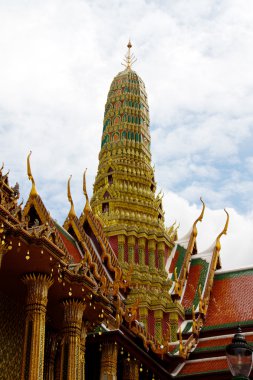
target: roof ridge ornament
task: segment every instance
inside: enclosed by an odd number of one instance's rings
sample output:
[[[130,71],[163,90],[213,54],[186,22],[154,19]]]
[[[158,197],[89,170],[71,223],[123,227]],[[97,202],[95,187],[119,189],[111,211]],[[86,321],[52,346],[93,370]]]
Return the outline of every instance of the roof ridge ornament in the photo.
[[[125,56],[123,60],[125,61],[121,64],[126,67],[127,70],[132,68],[132,66],[137,60],[133,53],[131,53],[132,44],[131,43],[130,38],[127,46],[128,50],[128,51]]]
[[[215,247],[218,252],[220,251],[221,247],[220,240],[221,236],[227,234],[227,232],[229,221],[229,215],[225,208],[224,210],[227,215],[227,216],[224,228],[223,229],[219,235],[217,236],[216,241]]]
[[[195,221],[193,225],[192,231],[195,237],[197,236],[197,228],[196,226],[198,222],[202,222],[204,214],[205,208],[205,204],[203,200],[202,201],[202,197],[200,197],[200,201],[202,202],[202,208],[201,213],[197,219]]]
[[[85,196],[86,200],[86,202],[84,210],[86,211],[90,211],[91,209],[90,202],[89,204],[89,199],[86,186],[86,176],[87,168],[86,168],[83,175],[83,192]]]
[[[30,194],[31,197],[36,197],[38,194],[35,183],[34,178],[31,171],[30,158],[30,157],[32,153],[32,151],[31,150],[27,157],[27,174],[30,181],[31,179],[32,185],[32,186]]]
[[[71,205],[71,207],[68,215],[69,219],[71,219],[75,217],[76,215],[74,207],[74,205],[71,193],[70,187],[70,183],[72,176],[71,174],[68,180],[67,189],[67,193],[68,199]]]

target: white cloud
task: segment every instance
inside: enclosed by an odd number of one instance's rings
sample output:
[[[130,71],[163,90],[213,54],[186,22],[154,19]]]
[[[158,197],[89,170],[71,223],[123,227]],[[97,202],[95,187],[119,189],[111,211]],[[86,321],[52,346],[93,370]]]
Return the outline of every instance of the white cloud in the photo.
[[[156,179],[159,187],[172,190],[173,207],[168,206],[169,217],[176,218],[189,228],[197,210],[194,204],[201,194],[212,208],[233,207],[232,213],[244,238],[242,249],[248,252],[251,241],[246,235],[253,223],[249,215],[252,209],[252,160],[251,153],[253,126],[253,52],[252,48],[253,28],[251,17],[253,9],[253,1],[224,0],[223,2],[210,0],[178,0],[174,2],[135,0],[120,1],[56,0],[32,1],[0,2],[1,21],[0,26],[0,134],[1,140],[0,157],[11,170],[10,179],[13,183],[19,180],[24,198],[28,195],[30,185],[26,178],[26,155],[32,150],[32,168],[39,192],[53,215],[62,222],[68,211],[66,185],[68,177],[72,174],[72,189],[77,211],[81,212],[84,201],[82,193],[82,172],[88,166],[88,187],[91,194],[98,161],[104,108],[111,80],[122,68],[120,63],[125,52],[125,46],[129,37],[133,39],[134,53],[138,59],[135,68],[146,83],[149,99],[151,123],[153,162],[156,166]],[[210,211],[211,225],[219,224],[220,212],[217,220],[215,211]]]

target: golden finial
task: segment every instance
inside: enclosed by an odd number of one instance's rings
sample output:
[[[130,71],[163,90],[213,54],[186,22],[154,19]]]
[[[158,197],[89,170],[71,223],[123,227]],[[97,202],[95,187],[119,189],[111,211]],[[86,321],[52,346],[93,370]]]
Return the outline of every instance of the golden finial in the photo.
[[[92,210],[91,209],[88,196],[86,185],[86,176],[87,168],[86,168],[83,175],[83,192],[85,196],[86,200],[85,208],[84,209],[88,211],[88,210]]]
[[[121,64],[127,68],[125,69],[131,69],[132,65],[136,62],[137,59],[135,57],[131,52],[132,45],[130,40],[130,38],[127,46],[128,50],[128,51],[125,56],[124,58],[124,62]]]
[[[224,228],[223,229],[216,239],[216,243],[215,247],[218,252],[219,252],[221,248],[220,241],[220,237],[225,234],[227,233],[228,226],[229,222],[229,215],[225,208],[224,210],[227,215],[227,216]]]
[[[27,174],[30,181],[31,179],[32,184],[32,188],[30,194],[31,197],[34,197],[38,195],[36,188],[35,182],[31,171],[30,158],[30,157],[32,153],[32,152],[31,150],[27,158]]]
[[[193,225],[193,233],[196,238],[197,235],[197,230],[196,226],[199,221],[202,221],[204,214],[205,208],[205,204],[200,196],[200,200],[202,203],[202,208],[201,213],[197,219],[195,221]]]
[[[70,184],[70,183],[72,176],[71,174],[68,181],[67,189],[67,193],[68,199],[71,205],[71,207],[68,215],[69,219],[70,219],[76,216],[76,214],[74,208],[73,200],[71,195]]]

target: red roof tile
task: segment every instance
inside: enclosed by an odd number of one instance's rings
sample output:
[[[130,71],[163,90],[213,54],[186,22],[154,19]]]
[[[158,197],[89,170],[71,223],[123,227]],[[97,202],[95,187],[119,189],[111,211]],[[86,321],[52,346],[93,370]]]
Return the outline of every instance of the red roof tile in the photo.
[[[212,372],[219,371],[228,370],[228,365],[226,357],[221,359],[217,358],[216,360],[210,360],[210,358],[207,358],[209,359],[198,361],[186,361],[186,363],[182,369],[180,373],[180,375],[190,374],[194,374],[206,372]]]
[[[195,265],[190,267],[190,271],[188,276],[186,288],[182,302],[182,303],[186,310],[192,308],[193,302],[198,285],[201,271],[202,267],[201,265]]]
[[[211,337],[207,340],[200,340],[198,343],[196,350],[214,347],[221,347],[226,346],[231,343],[232,339],[233,336],[229,337],[223,337],[221,336],[217,339],[211,338]],[[253,342],[253,334],[251,335],[247,335],[246,338],[247,342]]]
[[[204,328],[217,325],[227,325],[233,323],[244,322],[253,320],[252,305],[253,283],[253,269],[250,270],[238,271],[217,274],[215,277],[212,293],[208,309],[207,316]]]
[[[72,237],[67,238],[65,234],[61,231],[58,228],[58,231],[65,246],[70,255],[73,257],[75,263],[79,263],[82,258],[75,242]],[[66,233],[67,235],[67,232]]]

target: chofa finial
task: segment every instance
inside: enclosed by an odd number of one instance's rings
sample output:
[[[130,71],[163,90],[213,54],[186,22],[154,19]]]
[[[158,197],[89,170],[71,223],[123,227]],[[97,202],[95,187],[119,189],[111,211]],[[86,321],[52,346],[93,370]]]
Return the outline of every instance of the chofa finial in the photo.
[[[30,158],[30,157],[32,153],[32,152],[31,150],[27,157],[27,174],[30,181],[31,179],[32,184],[32,188],[30,194],[30,196],[34,197],[38,195],[36,188],[34,179],[31,171]]]
[[[136,62],[137,59],[136,58],[131,52],[132,44],[130,40],[130,38],[127,46],[128,50],[128,51],[125,56],[124,58],[124,62],[121,64],[123,65],[127,68],[125,69],[131,69],[132,65]]]
[[[71,174],[68,180],[67,191],[67,193],[68,199],[71,205],[71,207],[68,215],[69,219],[70,219],[76,216],[75,210],[74,209],[74,205],[71,193],[70,187],[70,183],[72,176]]]
[[[85,196],[86,199],[85,210],[89,210],[91,209],[88,196],[86,185],[86,176],[87,168],[86,168],[83,175],[83,192]]]
[[[229,215],[226,209],[224,209],[224,210],[226,214],[226,220],[225,225],[223,229],[219,235],[217,236],[216,241],[216,250],[219,252],[221,248],[220,241],[221,236],[226,234],[227,232],[229,221]]]

